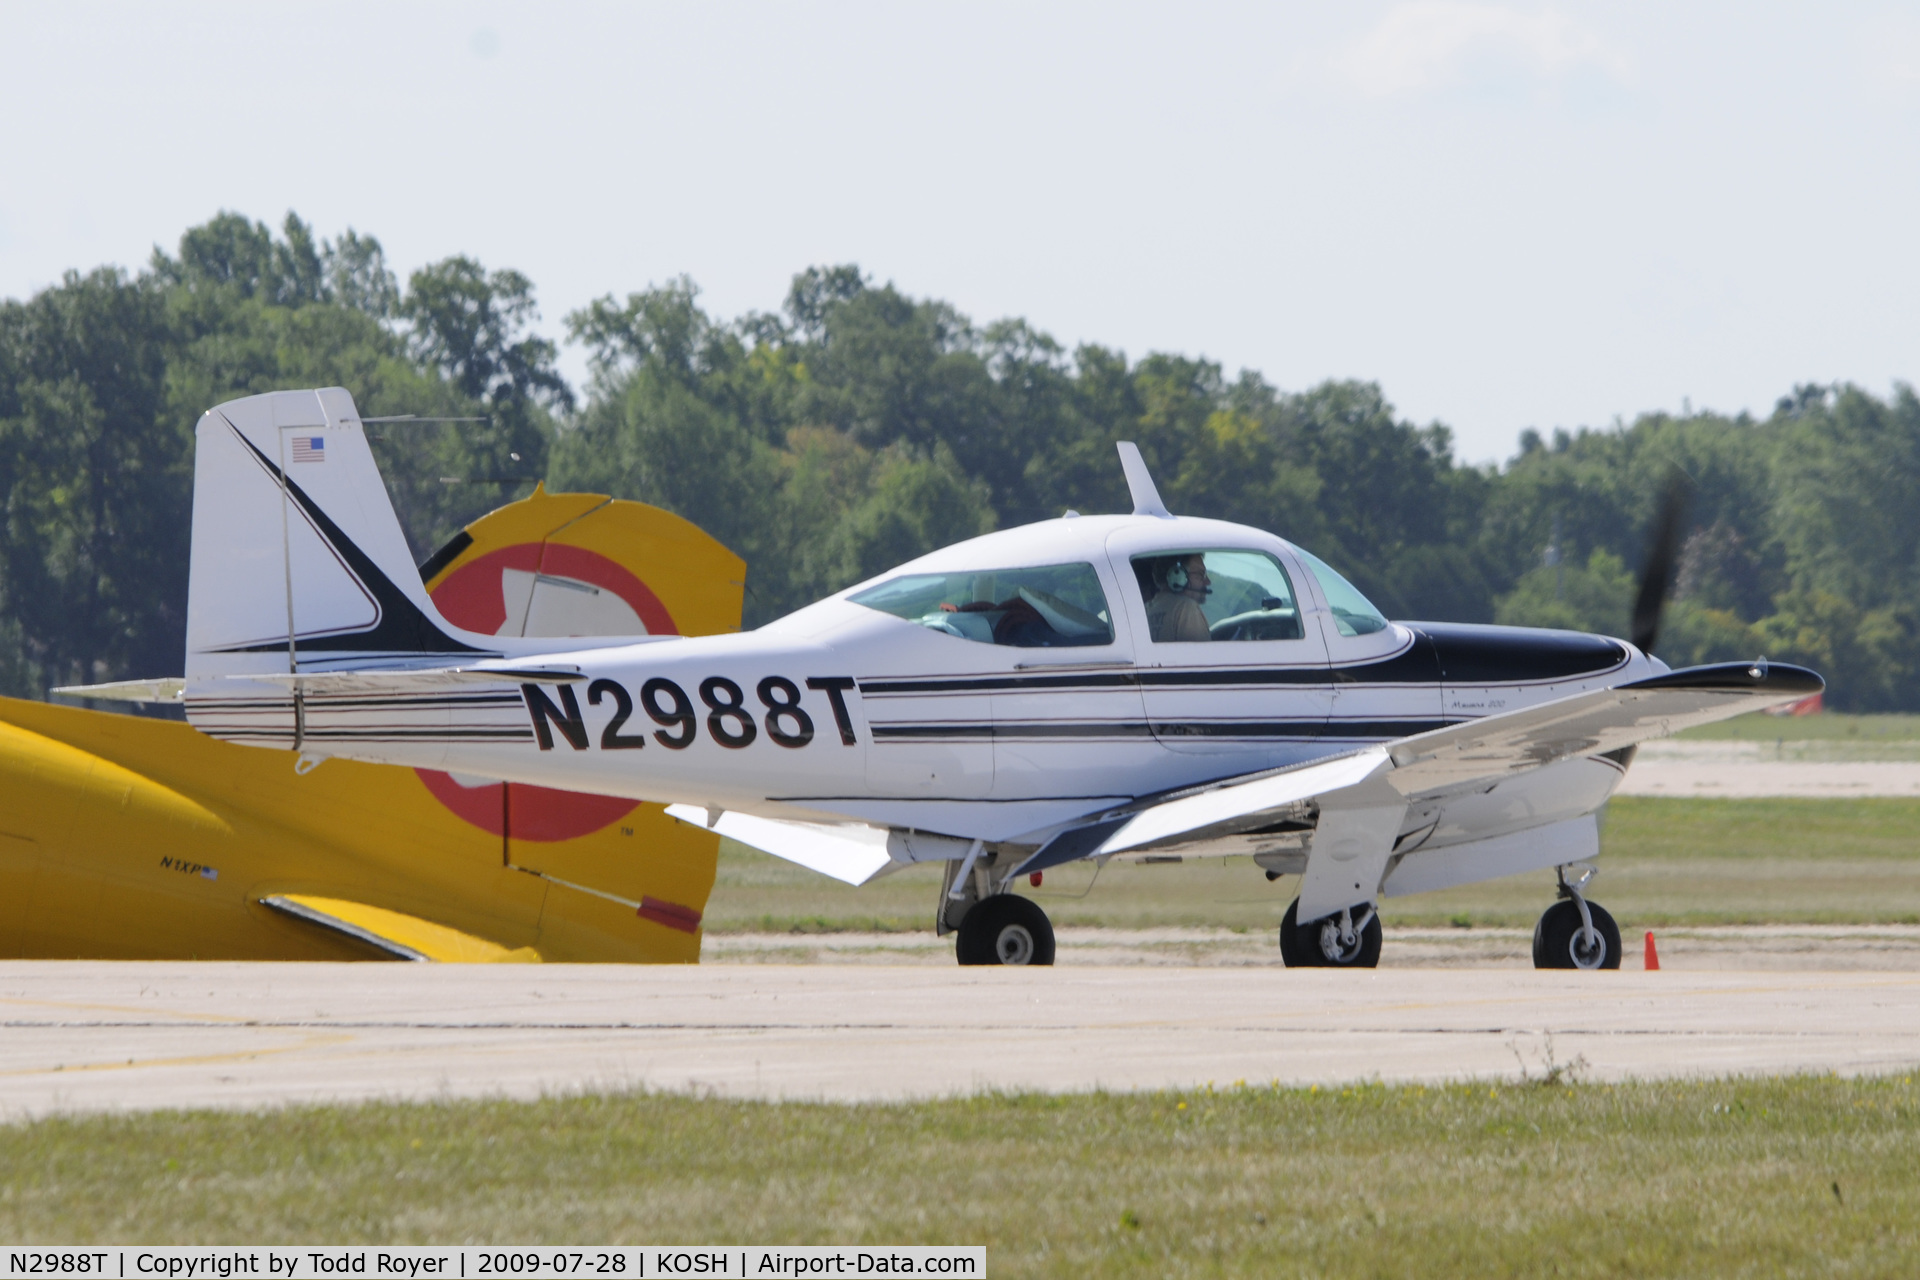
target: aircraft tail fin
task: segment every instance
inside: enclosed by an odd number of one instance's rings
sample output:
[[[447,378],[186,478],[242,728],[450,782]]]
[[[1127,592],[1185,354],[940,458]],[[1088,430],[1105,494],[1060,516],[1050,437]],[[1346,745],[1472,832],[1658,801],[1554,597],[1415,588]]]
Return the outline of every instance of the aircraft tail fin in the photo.
[[[485,637],[474,636],[446,623],[429,597],[415,568],[350,394],[342,388],[267,393],[225,403],[203,414],[197,430],[186,666],[187,678],[372,667],[451,665],[501,652]]]

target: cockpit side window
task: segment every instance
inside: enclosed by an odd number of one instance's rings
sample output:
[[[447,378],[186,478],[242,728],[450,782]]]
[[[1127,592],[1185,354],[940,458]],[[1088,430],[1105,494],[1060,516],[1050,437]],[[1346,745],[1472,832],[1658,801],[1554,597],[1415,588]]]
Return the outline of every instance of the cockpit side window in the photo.
[[[1145,602],[1151,640],[1157,643],[1290,640],[1302,639],[1304,632],[1295,593],[1287,573],[1275,558],[1263,552],[1232,549],[1205,549],[1134,556],[1131,563]]]
[[[930,629],[976,642],[1026,648],[1103,646],[1113,643],[1114,634],[1108,602],[1092,565],[1083,563],[1030,568],[937,574],[912,574],[894,578],[848,597],[850,601],[915,622]]]
[[[1341,575],[1315,556],[1296,547],[1296,551],[1318,582],[1326,598],[1338,632],[1345,637],[1371,634],[1386,629],[1390,623],[1363,594]]]

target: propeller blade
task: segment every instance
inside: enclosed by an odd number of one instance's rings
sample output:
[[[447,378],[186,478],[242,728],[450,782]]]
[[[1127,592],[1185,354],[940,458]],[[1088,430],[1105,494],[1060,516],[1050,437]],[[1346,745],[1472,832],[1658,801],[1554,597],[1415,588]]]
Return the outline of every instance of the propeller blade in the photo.
[[[1677,467],[1669,476],[1652,529],[1648,551],[1631,617],[1631,641],[1645,653],[1651,655],[1658,637],[1667,596],[1676,574],[1688,497],[1688,483],[1684,474]]]

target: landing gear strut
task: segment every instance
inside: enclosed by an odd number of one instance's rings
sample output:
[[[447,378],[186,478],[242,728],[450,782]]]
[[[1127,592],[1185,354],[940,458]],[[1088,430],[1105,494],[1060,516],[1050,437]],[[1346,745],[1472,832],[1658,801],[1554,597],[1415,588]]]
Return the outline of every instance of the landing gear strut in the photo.
[[[1283,963],[1288,967],[1377,968],[1382,945],[1382,928],[1376,910],[1369,904],[1344,910],[1338,914],[1303,926],[1298,921],[1298,898],[1286,910],[1279,930],[1279,942]]]
[[[1621,938],[1616,922],[1604,908],[1587,900],[1582,891],[1597,869],[1580,865],[1581,874],[1570,883],[1567,878],[1567,866],[1558,869],[1558,891],[1561,898],[1542,915],[1536,927],[1533,942],[1533,958],[1536,969],[1619,969],[1621,961]]]

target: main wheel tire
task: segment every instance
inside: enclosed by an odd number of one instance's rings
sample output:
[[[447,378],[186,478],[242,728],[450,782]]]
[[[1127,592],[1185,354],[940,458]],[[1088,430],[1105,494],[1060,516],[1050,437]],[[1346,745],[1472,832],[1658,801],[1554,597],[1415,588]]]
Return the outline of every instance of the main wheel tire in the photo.
[[[1339,917],[1335,916],[1303,926],[1298,923],[1298,901],[1297,897],[1287,909],[1280,927],[1280,947],[1283,964],[1289,967],[1372,968],[1378,965],[1383,943],[1383,929],[1376,910],[1351,945],[1342,946],[1339,939]]]
[[[1298,899],[1294,899],[1285,911],[1279,930],[1279,947],[1283,965],[1290,968],[1303,967],[1315,967],[1314,956],[1310,954],[1305,933],[1297,924]]]
[[[1536,969],[1579,969],[1588,970],[1619,969],[1622,956],[1622,945],[1618,925],[1604,908],[1590,901],[1586,904],[1601,947],[1596,951],[1590,940],[1582,937],[1583,927],[1578,905],[1571,900],[1562,900],[1550,906],[1537,923],[1533,943],[1533,958]]]
[[[956,953],[960,965],[1053,965],[1055,958],[1054,931],[1044,911],[1031,901],[1008,893],[980,900],[967,914],[957,932]]]

